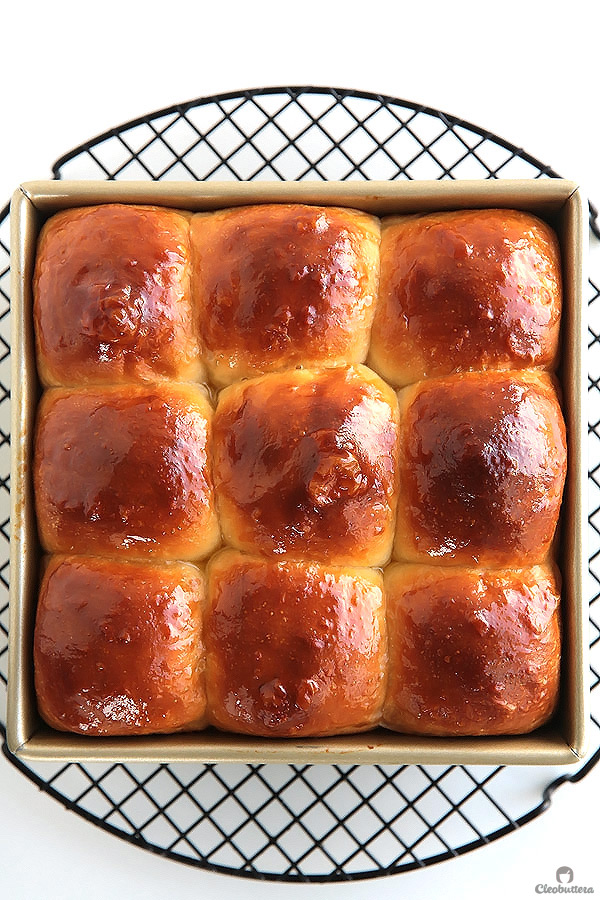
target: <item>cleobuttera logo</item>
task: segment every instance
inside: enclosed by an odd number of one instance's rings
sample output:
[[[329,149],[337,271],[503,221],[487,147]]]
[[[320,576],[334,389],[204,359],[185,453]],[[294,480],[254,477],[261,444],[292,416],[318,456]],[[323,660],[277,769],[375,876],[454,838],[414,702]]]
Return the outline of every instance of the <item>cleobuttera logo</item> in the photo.
[[[534,891],[539,894],[575,894],[594,893],[594,887],[590,886],[582,886],[572,884],[574,877],[573,870],[567,866],[561,866],[556,871],[556,885],[542,884],[537,884]]]
[[[556,879],[558,883],[563,884],[567,884],[573,882],[573,870],[568,867],[564,866],[557,869],[556,875]]]

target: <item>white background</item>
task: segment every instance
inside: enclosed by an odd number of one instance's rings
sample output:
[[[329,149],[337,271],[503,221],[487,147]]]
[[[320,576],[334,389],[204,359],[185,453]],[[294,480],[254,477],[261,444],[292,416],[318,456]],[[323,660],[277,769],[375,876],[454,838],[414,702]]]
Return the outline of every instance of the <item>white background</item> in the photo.
[[[3,85],[0,151],[0,208],[21,181],[50,177],[52,161],[88,138],[146,112],[214,93],[270,85],[324,85],[378,92],[441,109],[500,135],[580,184],[595,204],[600,206],[600,114],[597,45],[600,28],[598,3],[581,0],[557,3],[507,0],[468,2],[361,3],[316,1],[244,3],[161,2],[15,2],[1,12]],[[141,897],[150,900],[172,893],[179,900],[202,897],[297,898],[348,900],[373,896],[423,898],[533,898],[537,882],[556,884],[554,874],[560,864],[574,868],[576,884],[600,888],[596,821],[600,823],[600,769],[578,784],[560,787],[550,810],[518,832],[456,860],[416,872],[368,882],[325,886],[261,884],[190,868],[138,850],[65,811],[0,758],[0,896],[15,900]],[[596,243],[592,249],[592,270],[598,279],[600,260]]]

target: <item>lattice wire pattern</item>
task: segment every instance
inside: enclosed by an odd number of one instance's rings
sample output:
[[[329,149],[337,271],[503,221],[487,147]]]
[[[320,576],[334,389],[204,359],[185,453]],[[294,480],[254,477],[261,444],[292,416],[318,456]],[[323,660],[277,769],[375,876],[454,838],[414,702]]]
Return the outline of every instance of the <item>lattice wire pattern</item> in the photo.
[[[436,112],[380,98],[333,91],[289,90],[284,91],[252,92],[199,103],[184,104],[155,117],[147,117],[121,129],[111,131],[81,153],[69,154],[57,162],[54,170],[56,177],[122,180],[373,180],[463,178],[529,178],[552,173],[522,153],[481,131]]]
[[[10,464],[10,355],[9,234],[8,222],[5,217],[0,226],[0,727],[5,719],[7,671],[8,659],[9,558]]]
[[[193,865],[260,878],[325,881],[372,877],[416,868],[471,850],[525,823],[546,807],[557,771],[548,768],[375,766],[41,764],[29,767],[9,757],[23,772],[72,810],[135,844]],[[279,180],[552,177],[557,173],[499,138],[445,114],[391,98],[333,89],[290,88],[252,91],[193,101],[144,117],[104,134],[61,158],[52,169],[56,178],[140,180]],[[9,444],[8,434],[9,360],[8,220],[6,213],[0,224],[0,725],[4,719],[7,636]],[[590,398],[590,633],[592,686],[596,688],[600,669],[600,632],[595,605],[600,594],[600,312],[598,287],[590,280],[589,394]],[[599,690],[594,698],[592,746],[600,744]],[[561,768],[559,780],[582,777],[582,770],[565,775]]]

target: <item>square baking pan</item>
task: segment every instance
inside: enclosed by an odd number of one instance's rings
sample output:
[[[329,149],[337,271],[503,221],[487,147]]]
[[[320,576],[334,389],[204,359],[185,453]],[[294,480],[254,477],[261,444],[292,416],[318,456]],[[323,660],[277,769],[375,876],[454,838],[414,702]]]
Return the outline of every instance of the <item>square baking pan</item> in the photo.
[[[573,764],[585,756],[588,717],[587,600],[584,592],[587,516],[587,467],[585,462],[586,396],[584,357],[587,335],[583,297],[585,220],[583,199],[576,183],[551,178],[534,180],[350,182],[76,182],[50,181],[25,183],[14,194],[11,206],[12,377],[11,400],[12,428],[10,602],[7,735],[9,750],[27,760],[247,762],[387,764]],[[464,738],[419,737],[380,729],[360,734],[314,739],[259,739],[212,730],[147,737],[95,738],[55,731],[43,723],[37,711],[33,673],[33,632],[41,555],[36,526],[32,480],[33,433],[40,388],[36,369],[32,306],[32,280],[38,232],[47,217],[62,209],[109,202],[151,204],[198,211],[269,202],[295,202],[356,208],[381,216],[457,209],[510,208],[532,212],[552,224],[560,240],[564,294],[560,378],[568,439],[568,471],[561,517],[559,559],[563,580],[562,607],[563,644],[559,709],[549,724],[528,735]]]

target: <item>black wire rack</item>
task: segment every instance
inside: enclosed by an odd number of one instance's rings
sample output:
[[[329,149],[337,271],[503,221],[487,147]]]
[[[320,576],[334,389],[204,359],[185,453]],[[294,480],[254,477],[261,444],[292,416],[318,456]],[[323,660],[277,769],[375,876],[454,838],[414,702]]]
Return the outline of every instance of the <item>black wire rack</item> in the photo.
[[[585,765],[565,771],[548,767],[438,766],[111,764],[26,764],[11,755],[4,741],[3,754],[22,773],[73,812],[131,843],[179,862],[219,872],[280,881],[340,881],[376,877],[420,868],[469,852],[519,828],[547,809],[559,784],[580,781],[600,759],[599,689],[600,619],[594,616],[600,587],[600,293],[593,279],[588,282],[589,323],[589,582],[592,709],[591,753]],[[252,89],[193,100],[143,116],[98,136],[60,158],[53,167],[54,178],[118,180],[370,180],[558,177],[555,171],[503,139],[451,115],[399,99],[357,91],[317,87]],[[4,736],[8,626],[10,447],[10,318],[8,224],[8,206],[0,216],[0,732]],[[590,206],[590,228],[597,239],[596,210]]]

